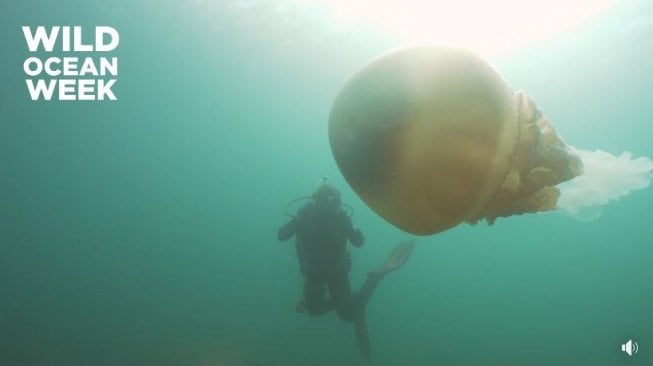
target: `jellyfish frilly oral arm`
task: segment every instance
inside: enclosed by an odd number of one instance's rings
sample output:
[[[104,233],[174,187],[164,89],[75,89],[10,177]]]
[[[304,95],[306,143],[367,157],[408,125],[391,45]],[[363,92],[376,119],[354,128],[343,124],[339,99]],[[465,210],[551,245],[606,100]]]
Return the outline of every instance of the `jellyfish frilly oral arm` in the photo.
[[[492,225],[497,217],[505,217],[527,213],[550,211],[556,209],[560,193],[556,185],[582,174],[583,166],[580,159],[562,139],[557,133],[550,121],[540,113],[532,100],[522,92],[518,91],[514,95],[515,108],[518,118],[518,128],[519,132],[514,147],[510,166],[498,190],[481,211],[469,218],[467,222],[474,224],[483,219]]]

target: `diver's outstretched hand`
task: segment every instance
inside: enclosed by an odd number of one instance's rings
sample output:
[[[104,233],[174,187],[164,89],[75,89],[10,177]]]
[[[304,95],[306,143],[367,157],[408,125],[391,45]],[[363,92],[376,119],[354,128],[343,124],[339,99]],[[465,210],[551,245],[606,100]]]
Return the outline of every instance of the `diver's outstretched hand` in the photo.
[[[387,261],[381,266],[371,272],[371,274],[380,275],[384,275],[401,267],[408,259],[411,255],[414,249],[416,243],[415,238],[407,241],[402,242],[395,247],[392,252]]]

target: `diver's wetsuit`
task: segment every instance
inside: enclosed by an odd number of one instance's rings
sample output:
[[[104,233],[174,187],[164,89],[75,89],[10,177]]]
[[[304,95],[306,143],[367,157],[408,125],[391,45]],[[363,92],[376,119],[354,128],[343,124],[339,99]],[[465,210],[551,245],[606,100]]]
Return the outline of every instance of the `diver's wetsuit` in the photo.
[[[296,235],[296,247],[301,271],[304,277],[304,301],[306,309],[311,316],[318,316],[335,309],[341,320],[351,322],[358,320],[363,321],[363,309],[381,276],[369,275],[361,290],[352,294],[348,275],[351,265],[351,259],[346,247],[348,241],[357,248],[364,244],[364,237],[361,231],[353,225],[346,213],[340,208],[333,210],[319,208],[313,203],[309,203],[299,210],[298,215],[279,229],[278,240],[285,241]],[[329,299],[325,296],[328,289]]]

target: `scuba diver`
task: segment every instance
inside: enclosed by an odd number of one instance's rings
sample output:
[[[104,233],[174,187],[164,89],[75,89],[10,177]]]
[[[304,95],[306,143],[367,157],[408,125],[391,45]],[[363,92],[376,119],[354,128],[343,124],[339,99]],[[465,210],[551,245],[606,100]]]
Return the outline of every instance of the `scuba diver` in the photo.
[[[312,316],[319,316],[334,310],[342,321],[353,323],[359,349],[364,358],[370,358],[369,339],[365,323],[365,306],[380,280],[388,273],[399,268],[410,256],[414,248],[415,240],[400,243],[393,251],[386,263],[368,273],[366,280],[359,291],[352,292],[349,280],[349,271],[351,267],[351,257],[347,247],[348,240],[354,247],[361,247],[364,243],[363,233],[352,223],[350,215],[342,208],[341,195],[335,186],[325,183],[326,178],[323,178],[313,193],[309,202],[299,209],[296,215],[278,230],[278,240],[288,241],[292,236],[296,236],[296,248],[300,269],[304,279],[303,296],[296,308],[298,312],[307,312]]]

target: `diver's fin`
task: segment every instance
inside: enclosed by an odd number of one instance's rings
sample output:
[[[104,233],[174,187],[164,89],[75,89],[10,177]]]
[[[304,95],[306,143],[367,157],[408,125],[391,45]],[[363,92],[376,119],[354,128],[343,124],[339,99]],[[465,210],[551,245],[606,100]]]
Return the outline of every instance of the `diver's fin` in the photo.
[[[367,359],[371,356],[369,337],[366,326],[364,313],[360,315],[353,323],[354,330],[356,335],[358,347],[363,358]]]
[[[372,273],[382,275],[395,270],[402,266],[408,259],[411,255],[414,249],[415,245],[415,238],[407,241],[402,242],[395,247],[392,252],[387,261],[380,267],[374,270]]]

